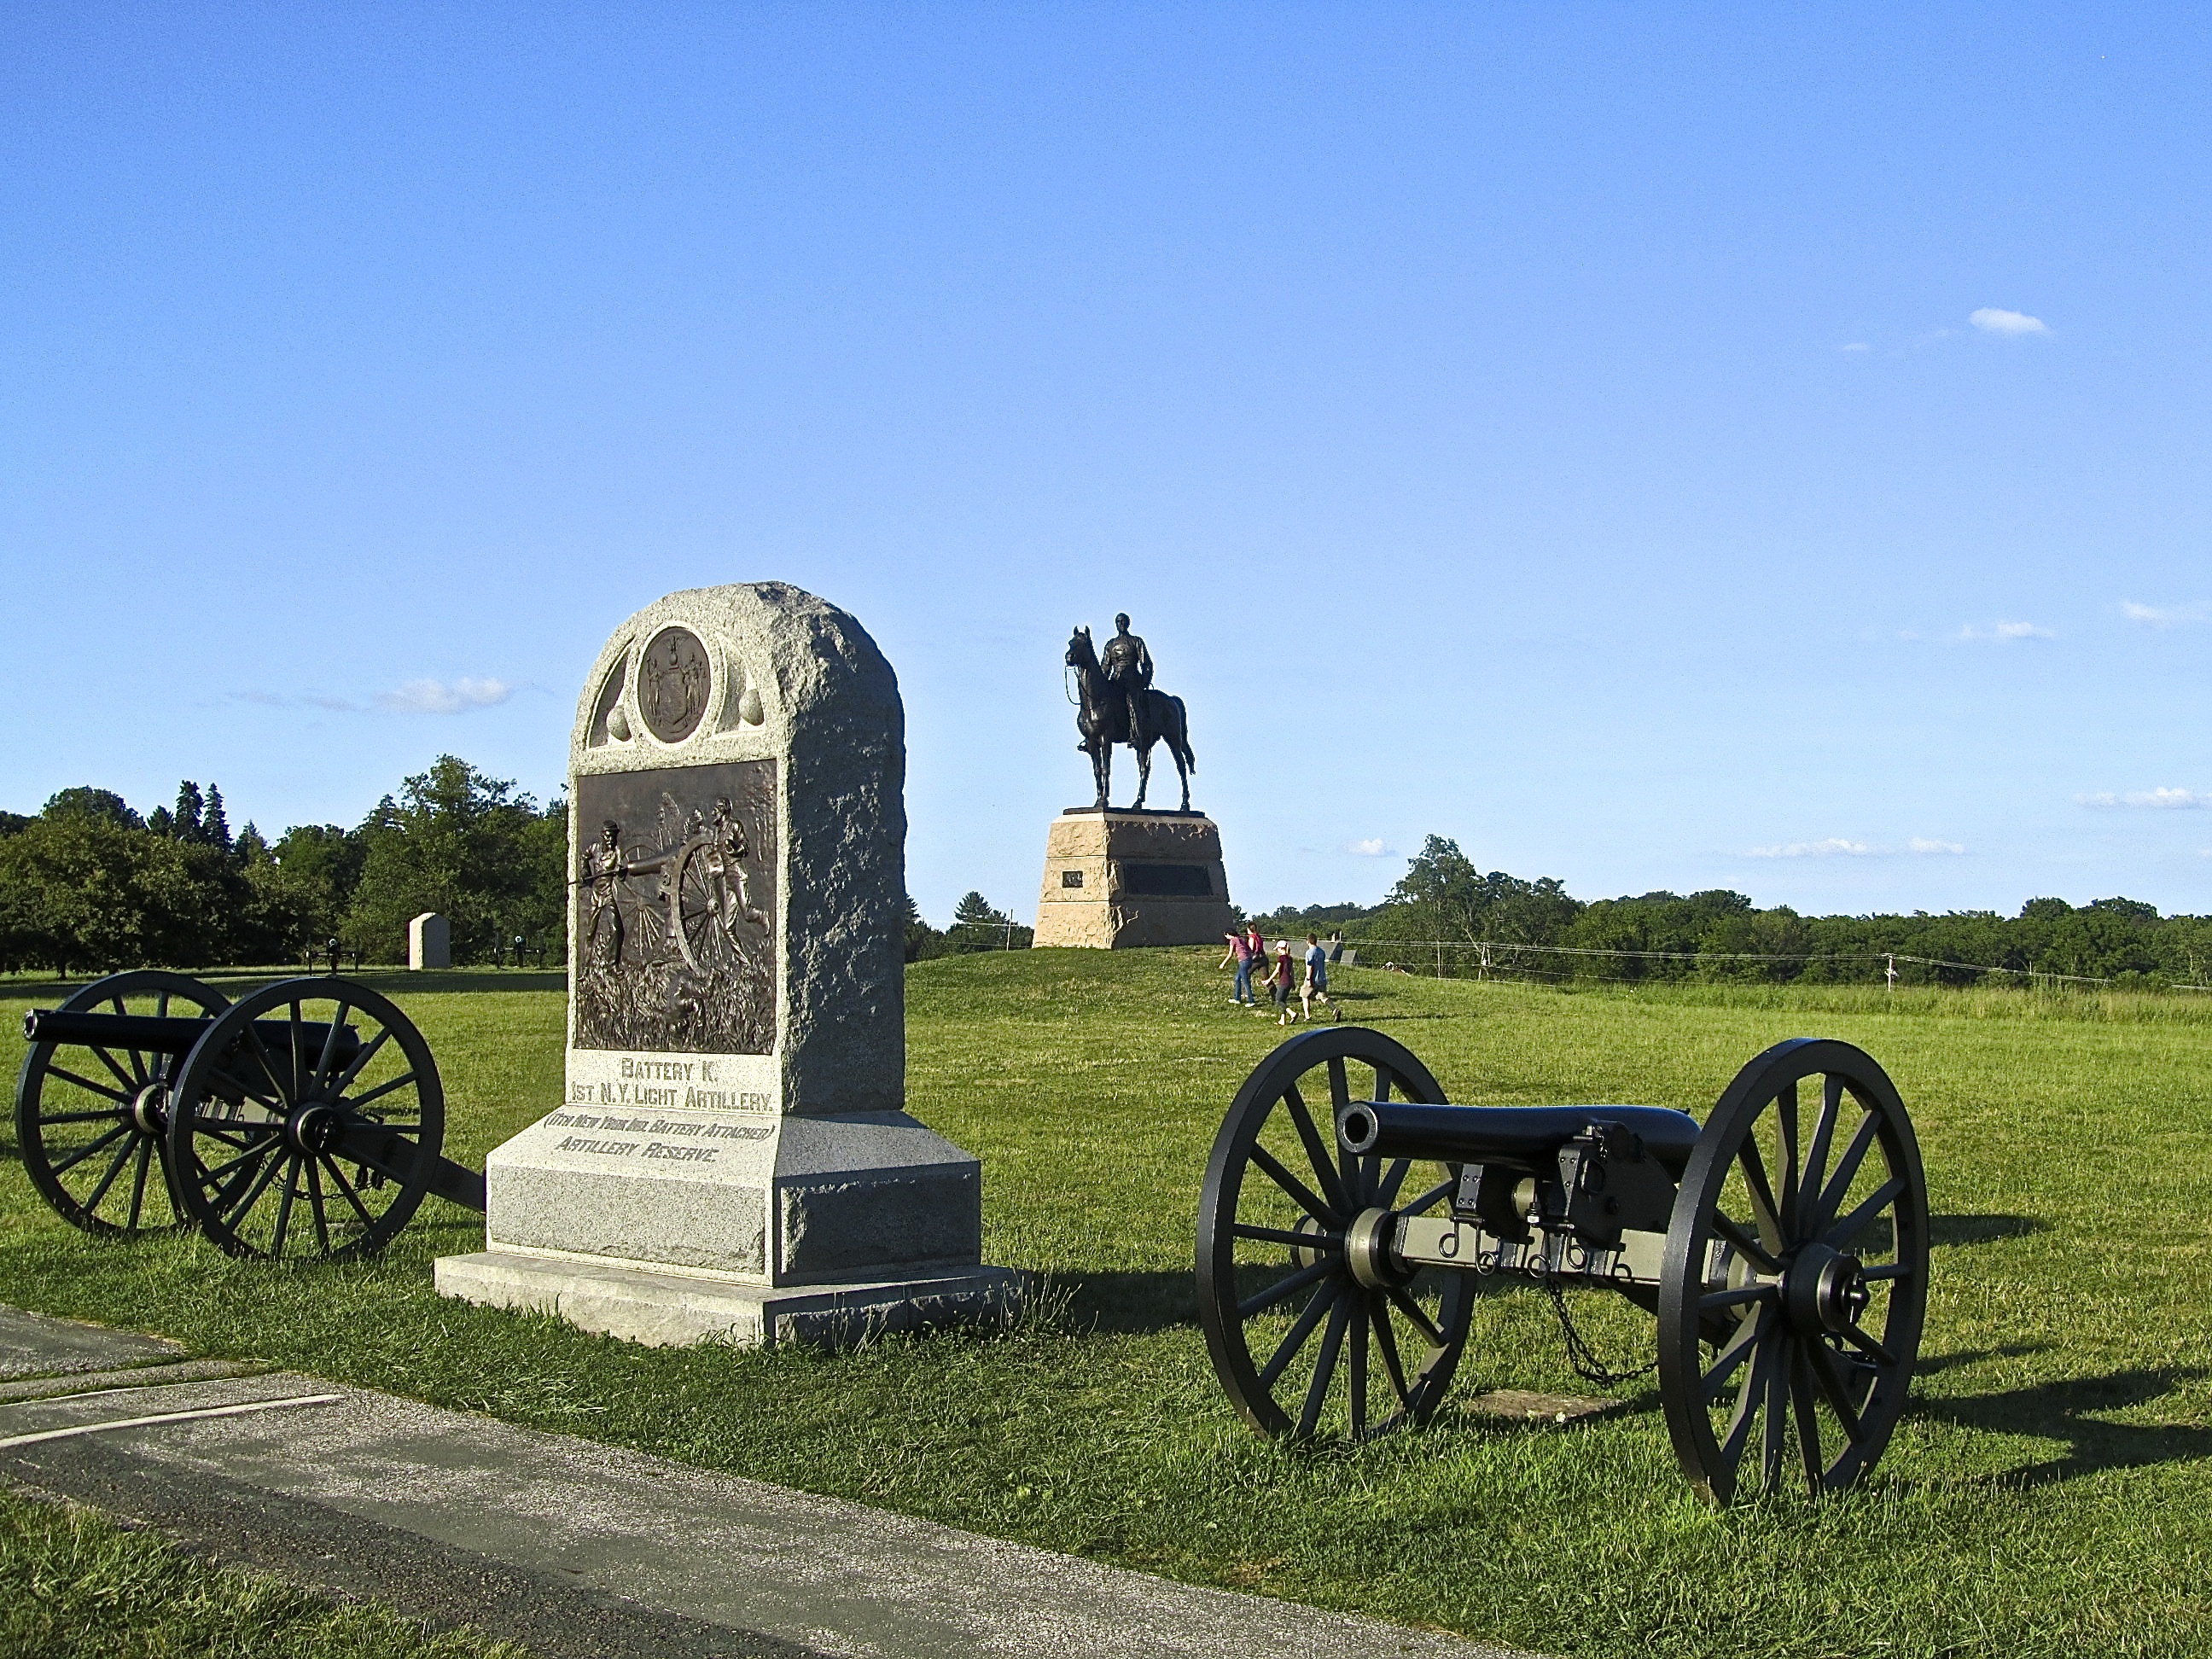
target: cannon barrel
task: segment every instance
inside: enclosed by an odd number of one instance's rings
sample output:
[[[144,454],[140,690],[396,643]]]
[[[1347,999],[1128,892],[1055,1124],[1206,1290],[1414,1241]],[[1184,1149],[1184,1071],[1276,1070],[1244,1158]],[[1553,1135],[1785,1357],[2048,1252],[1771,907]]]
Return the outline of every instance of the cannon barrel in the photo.
[[[182,1056],[191,1050],[212,1024],[208,1018],[132,1015],[88,1010],[30,1011],[23,1019],[25,1036],[29,1042],[122,1048]],[[284,1020],[255,1021],[252,1030],[263,1045],[273,1053],[288,1051],[295,1027]],[[329,1028],[326,1023],[302,1023],[297,1029],[310,1057],[319,1057]],[[358,1036],[349,1025],[341,1030],[336,1057],[343,1063],[359,1049]]]
[[[1684,1113],[1656,1107],[1609,1105],[1529,1107],[1457,1105],[1364,1101],[1349,1103],[1336,1113],[1339,1144],[1347,1153],[1504,1165],[1535,1172],[1553,1166],[1563,1146],[1594,1124],[1617,1124],[1641,1139],[1645,1148],[1677,1181],[1680,1178],[1700,1130],[1697,1121]]]

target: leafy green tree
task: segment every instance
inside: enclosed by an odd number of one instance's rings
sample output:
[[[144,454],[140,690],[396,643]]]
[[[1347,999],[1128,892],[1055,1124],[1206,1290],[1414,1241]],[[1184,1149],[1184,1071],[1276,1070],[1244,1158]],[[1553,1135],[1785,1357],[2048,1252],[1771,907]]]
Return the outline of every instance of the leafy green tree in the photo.
[[[921,916],[915,902],[910,895],[906,899],[904,932],[904,959],[908,963],[927,960],[945,954],[948,947],[945,935],[930,926]]]
[[[950,934],[950,950],[961,953],[1013,948],[1028,949],[1033,941],[1033,929],[1012,924],[1010,916],[993,907],[979,891],[971,890],[957,902]]]
[[[84,817],[128,829],[143,829],[143,819],[115,792],[88,787],[80,787],[60,791],[47,800],[40,817],[51,821],[69,817]]]
[[[81,969],[107,970],[151,963],[192,967],[222,961],[223,936],[210,891],[196,880],[179,848],[147,830],[132,813],[128,823],[105,808],[86,811],[82,800],[57,798],[59,806],[0,842],[0,935],[11,963],[45,965],[63,975]],[[107,793],[70,791],[70,797]]]
[[[540,817],[529,796],[518,794],[512,781],[492,779],[457,757],[447,755],[404,782],[397,796],[386,796],[360,827],[365,857],[340,936],[371,960],[395,961],[404,955],[406,925],[415,915],[434,910],[447,917],[456,960],[496,961],[509,939],[533,918],[543,923],[546,863],[553,838],[528,833]]]

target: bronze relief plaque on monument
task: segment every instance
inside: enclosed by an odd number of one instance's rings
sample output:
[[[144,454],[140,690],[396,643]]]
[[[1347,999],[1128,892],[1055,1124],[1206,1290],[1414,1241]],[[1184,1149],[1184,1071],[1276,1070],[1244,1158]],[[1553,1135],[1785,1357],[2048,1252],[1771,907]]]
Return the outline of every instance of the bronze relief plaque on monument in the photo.
[[[586,774],[577,778],[572,817],[576,839],[574,1043],[584,1048],[759,1054],[773,1053],[776,1025],[776,762],[764,758],[653,771]]]

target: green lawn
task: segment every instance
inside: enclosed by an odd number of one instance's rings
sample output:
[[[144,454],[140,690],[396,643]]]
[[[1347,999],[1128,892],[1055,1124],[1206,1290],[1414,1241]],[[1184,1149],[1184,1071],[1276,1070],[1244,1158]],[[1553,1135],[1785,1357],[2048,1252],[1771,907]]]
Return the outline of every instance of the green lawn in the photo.
[[[1419,1054],[1457,1100],[1646,1102],[1702,1114],[1742,1061],[1784,1036],[1835,1035],[1868,1048],[1899,1082],[1918,1127],[1939,1223],[1929,1322],[1916,1402],[1867,1488],[1817,1506],[1795,1496],[1716,1513],[1688,1494],[1648,1384],[1628,1385],[1620,1414],[1565,1427],[1518,1428],[1449,1411],[1431,1430],[1358,1448],[1287,1450],[1258,1441],[1233,1419],[1208,1366],[1189,1289],[1194,1212],[1206,1152],[1234,1086],[1282,1032],[1231,1007],[1206,953],[1036,951],[939,960],[909,974],[909,1099],[915,1114],[983,1158],[988,1259],[1042,1274],[1035,1316],[1012,1336],[896,1340],[853,1353],[644,1351],[434,1297],[431,1257],[476,1247],[477,1223],[434,1201],[385,1260],[362,1268],[272,1271],[173,1238],[106,1248],[52,1221],[18,1174],[0,1181],[0,1300],[171,1334],[200,1353],[246,1356],[1166,1573],[1464,1632],[1567,1656],[2203,1653],[2212,1549],[2212,1184],[2204,1128],[2212,1114],[2212,1012],[2179,999],[2039,1001],[2014,994],[1561,991],[1350,973],[1348,1007]],[[386,975],[441,1057],[455,1126],[448,1153],[471,1160],[558,1101],[562,1000],[557,979]],[[1582,1392],[1540,1297],[1510,1292],[1480,1302],[1460,1385]],[[1588,1297],[1577,1317],[1608,1358],[1649,1358],[1650,1323],[1623,1302]],[[0,982],[0,1031],[10,1043],[31,987]]]
[[[466,1632],[431,1634],[381,1608],[327,1601],[265,1575],[216,1569],[196,1562],[149,1533],[124,1528],[90,1510],[39,1504],[0,1492],[0,1650],[14,1659],[202,1659],[202,1656],[261,1659],[529,1659],[523,1649]]]

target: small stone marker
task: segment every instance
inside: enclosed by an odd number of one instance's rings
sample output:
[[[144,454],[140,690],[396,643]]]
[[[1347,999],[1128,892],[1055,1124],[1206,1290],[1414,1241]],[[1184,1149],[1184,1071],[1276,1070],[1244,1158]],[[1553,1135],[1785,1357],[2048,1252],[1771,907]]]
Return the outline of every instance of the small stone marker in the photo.
[[[414,917],[409,924],[409,966],[410,970],[442,969],[451,968],[449,921],[443,915],[425,912]]]
[[[891,667],[854,618],[793,586],[763,582],[688,591],[647,606],[616,631],[586,681],[571,744],[570,1018],[563,1105],[492,1152],[487,1164],[487,1250],[436,1263],[440,1291],[494,1305],[556,1311],[580,1327],[654,1344],[850,1338],[868,1331],[1008,1315],[1019,1276],[981,1265],[980,1164],[904,1113],[902,709]]]

